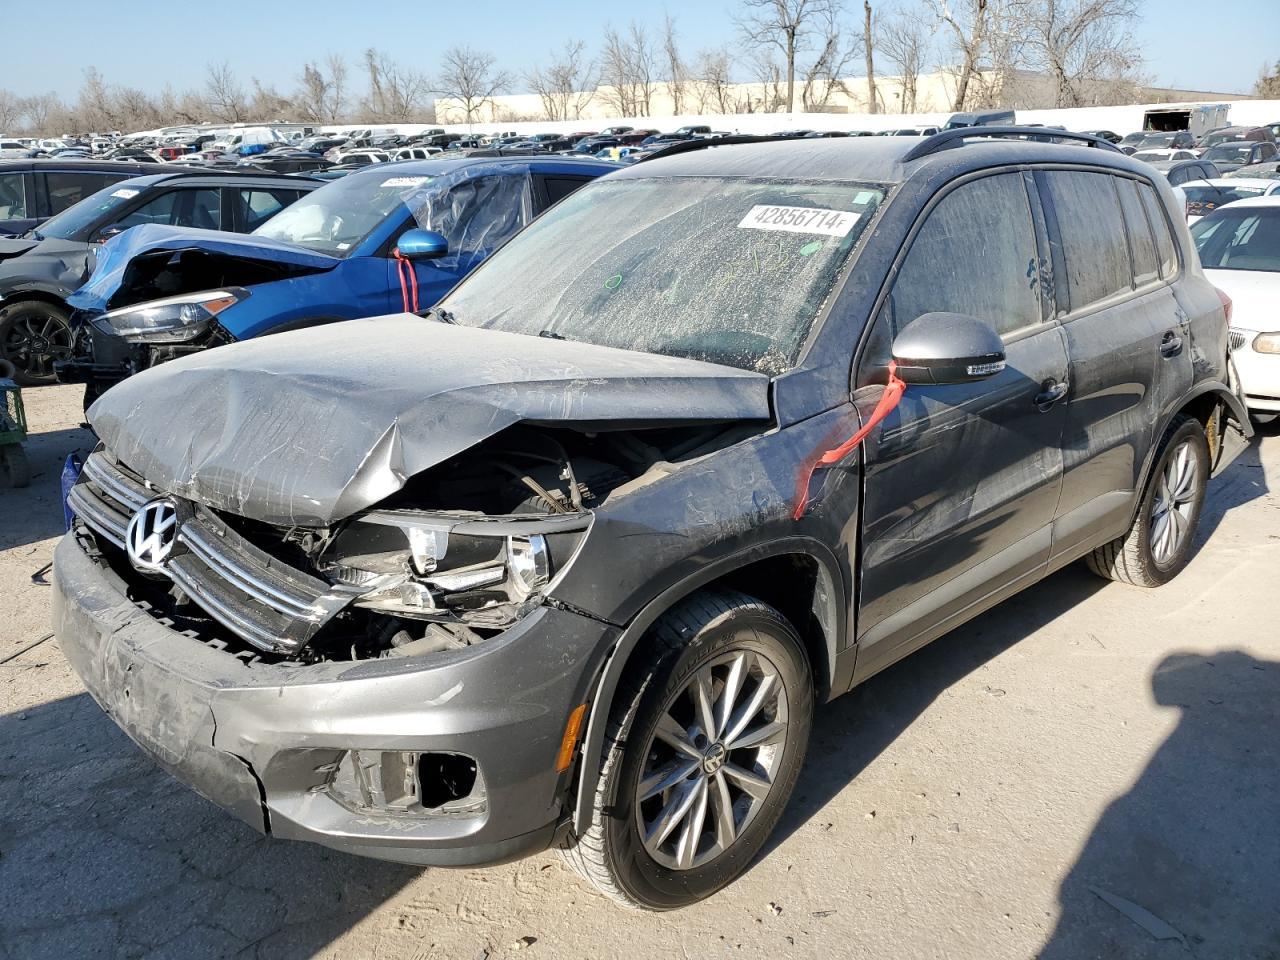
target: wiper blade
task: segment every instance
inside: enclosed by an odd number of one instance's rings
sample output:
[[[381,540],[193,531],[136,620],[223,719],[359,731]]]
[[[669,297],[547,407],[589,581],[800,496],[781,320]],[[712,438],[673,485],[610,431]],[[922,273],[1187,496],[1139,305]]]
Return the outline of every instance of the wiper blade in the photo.
[[[548,329],[544,329],[538,333],[539,337],[563,341],[567,339],[565,336]]]
[[[441,322],[448,324],[456,325],[457,323],[454,314],[450,311],[435,307],[422,312],[422,316],[434,316]]]

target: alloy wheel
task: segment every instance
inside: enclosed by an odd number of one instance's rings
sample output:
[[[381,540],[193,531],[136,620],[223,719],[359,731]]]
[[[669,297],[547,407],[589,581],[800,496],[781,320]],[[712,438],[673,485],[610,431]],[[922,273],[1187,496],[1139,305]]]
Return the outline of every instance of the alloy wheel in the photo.
[[[1149,528],[1149,539],[1152,556],[1158,566],[1167,566],[1176,557],[1187,539],[1196,507],[1196,498],[1199,480],[1199,464],[1190,440],[1184,440],[1171,453],[1165,463],[1153,498]]]
[[[14,318],[4,331],[3,340],[0,344],[0,355],[11,361],[19,372],[33,378],[47,378],[53,375],[53,365],[56,360],[69,358],[71,354],[71,332],[67,325],[58,317],[43,313],[31,312]]]
[[[725,852],[755,817],[774,788],[788,734],[788,708],[786,692],[776,667],[761,653],[738,648],[700,667],[666,705],[645,752],[645,760],[636,791],[636,821],[645,850],[658,863],[673,870],[687,870],[705,865]]]

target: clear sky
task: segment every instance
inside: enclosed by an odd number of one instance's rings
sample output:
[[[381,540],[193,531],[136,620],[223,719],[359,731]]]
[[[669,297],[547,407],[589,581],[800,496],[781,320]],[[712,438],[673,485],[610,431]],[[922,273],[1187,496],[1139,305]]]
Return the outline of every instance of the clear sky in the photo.
[[[7,9],[6,27],[29,39],[6,45],[0,86],[24,95],[51,90],[68,97],[78,89],[84,68],[94,64],[111,83],[157,92],[168,82],[176,91],[203,85],[205,63],[225,60],[245,82],[252,76],[283,91],[292,86],[303,62],[336,51],[353,61],[370,45],[430,75],[433,58],[455,43],[492,51],[503,68],[520,75],[572,36],[594,48],[609,21],[621,25],[635,17],[656,29],[662,20],[663,3],[605,3],[586,0],[498,0],[386,2],[382,0],[304,0],[300,2],[229,0],[207,3],[143,0],[59,0],[52,8],[24,0],[0,0]],[[1249,92],[1263,64],[1280,60],[1280,0],[1146,0],[1136,40],[1157,85],[1227,92]],[[684,48],[689,52],[735,40],[730,14],[738,6],[731,0],[673,0],[665,5],[674,15]]]

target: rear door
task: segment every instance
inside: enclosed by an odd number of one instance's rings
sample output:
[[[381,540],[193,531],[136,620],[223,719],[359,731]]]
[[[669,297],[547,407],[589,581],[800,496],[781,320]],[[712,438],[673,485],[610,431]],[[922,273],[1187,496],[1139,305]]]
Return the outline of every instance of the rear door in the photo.
[[[1006,172],[961,182],[927,212],[877,317],[856,381],[859,387],[882,383],[893,337],[912,321],[928,312],[958,312],[986,321],[1003,337],[1007,369],[982,382],[952,385],[910,385],[900,403],[866,445],[856,674],[865,677],[966,618],[973,612],[1039,576],[1049,557],[1052,524],[1061,482],[1067,353],[1047,289],[1047,242],[1029,174]]]
[[[1058,309],[1070,359],[1070,391],[1066,409],[1062,495],[1055,522],[1052,562],[1064,562],[1127,530],[1137,488],[1165,406],[1190,385],[1190,331],[1170,284],[1177,275],[1177,262],[1166,262],[1150,219],[1160,215],[1152,185],[1133,178],[1083,170],[1043,170],[1036,173],[1053,245]]]

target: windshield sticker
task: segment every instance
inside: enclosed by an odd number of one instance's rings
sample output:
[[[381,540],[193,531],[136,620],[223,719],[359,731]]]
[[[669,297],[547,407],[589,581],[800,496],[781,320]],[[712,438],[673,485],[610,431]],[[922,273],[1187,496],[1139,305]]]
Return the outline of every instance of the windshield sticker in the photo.
[[[427,176],[401,176],[390,178],[382,182],[381,187],[386,188],[413,187],[418,186],[428,181],[431,178]]]
[[[824,244],[822,240],[814,240],[802,246],[799,250],[800,255],[807,257],[817,252],[823,248]]]
[[[139,191],[138,189],[128,188],[121,188],[112,192],[111,196],[115,198],[126,199],[130,199],[138,195]]]
[[[860,191],[854,198],[855,205],[864,206],[870,203],[875,199],[877,195],[876,191]]]
[[[843,211],[827,209],[768,205],[755,205],[738,224],[738,228],[827,235],[837,237],[847,236],[860,218],[859,214]]]

